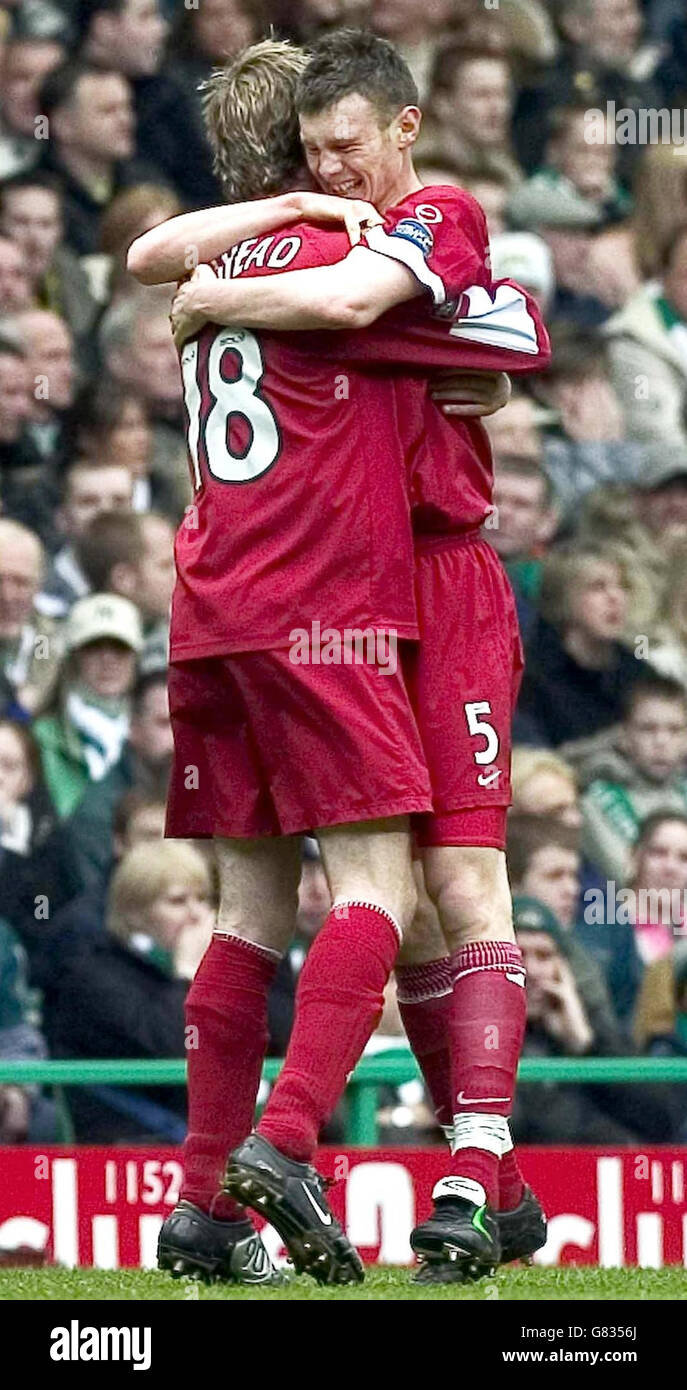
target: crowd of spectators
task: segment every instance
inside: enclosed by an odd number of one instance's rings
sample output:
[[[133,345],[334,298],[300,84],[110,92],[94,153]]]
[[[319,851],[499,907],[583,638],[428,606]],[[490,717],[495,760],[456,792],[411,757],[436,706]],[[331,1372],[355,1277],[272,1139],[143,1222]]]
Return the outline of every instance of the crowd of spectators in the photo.
[[[487,527],[514,585],[528,662],[517,713],[508,860],[529,980],[526,1056],[687,1055],[687,143],[687,14],[678,0],[255,0],[0,0],[0,1058],[182,1056],[184,992],[210,932],[217,884],[206,846],[162,842],[165,790],[172,749],[165,685],[174,531],[191,499],[178,364],[168,324],[169,291],[138,288],[125,269],[126,249],[137,235],[173,214],[220,202],[197,88],[216,66],[268,31],[303,42],[340,23],[366,25],[398,46],[416,75],[425,115],[416,158],[422,179],[468,187],[488,213],[494,274],[514,276],[536,296],[553,336],[553,367],[516,387],[507,406],[487,421],[495,459],[495,508]],[[521,1087],[514,1123],[516,1138],[533,1141],[615,1142],[687,1140],[687,1087]],[[79,1140],[179,1139],[185,1126],[183,1092],[90,1087],[70,1097],[71,1120]],[[328,889],[312,843],[306,842],[297,941],[279,972],[270,1010],[271,1051],[281,1055],[288,1039],[297,970],[328,909]],[[48,1140],[59,1132],[57,1110],[48,1091],[0,1085],[0,1141]],[[383,1097],[385,1133],[391,1139],[432,1135],[432,1118],[418,1086]],[[402,1032],[391,986],[376,1047],[395,1046]]]

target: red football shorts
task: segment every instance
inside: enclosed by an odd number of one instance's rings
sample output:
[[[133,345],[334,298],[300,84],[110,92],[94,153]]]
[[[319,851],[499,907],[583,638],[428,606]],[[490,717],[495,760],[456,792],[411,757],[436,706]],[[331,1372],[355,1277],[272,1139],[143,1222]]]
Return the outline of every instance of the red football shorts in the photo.
[[[419,735],[402,676],[400,656],[396,672],[384,675],[373,663],[343,665],[293,664],[286,649],[241,653],[171,664],[169,671],[169,699],[175,749],[168,801],[166,833],[169,837],[200,838],[215,836],[243,838],[293,834],[336,824],[370,820],[432,809],[430,786]]]
[[[523,671],[523,655],[514,597],[505,570],[491,546],[476,532],[464,537],[423,537],[416,540],[416,577],[421,643],[406,650],[404,661],[407,682],[423,743],[433,791],[434,814],[416,816],[414,826],[420,846],[456,845],[504,847],[507,808],[511,800],[510,771],[512,717]]]

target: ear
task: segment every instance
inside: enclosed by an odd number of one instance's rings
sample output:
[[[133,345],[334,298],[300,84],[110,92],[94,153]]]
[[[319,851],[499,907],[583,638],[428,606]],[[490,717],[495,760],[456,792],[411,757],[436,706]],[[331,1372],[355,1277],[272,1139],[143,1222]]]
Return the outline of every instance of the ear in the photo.
[[[397,142],[399,149],[411,148],[417,140],[419,134],[422,118],[422,114],[418,107],[412,106],[405,106],[396,120]]]

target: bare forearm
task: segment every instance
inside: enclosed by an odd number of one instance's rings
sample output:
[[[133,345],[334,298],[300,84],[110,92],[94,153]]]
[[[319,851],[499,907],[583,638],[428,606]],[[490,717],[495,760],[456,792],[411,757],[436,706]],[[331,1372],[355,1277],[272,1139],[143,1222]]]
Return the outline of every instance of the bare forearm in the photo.
[[[127,256],[127,270],[143,284],[171,283],[188,274],[199,264],[208,262],[242,239],[277,230],[298,218],[301,212],[297,192],[271,198],[201,210],[172,218],[140,236],[132,243]]]
[[[205,283],[194,287],[194,308],[212,322],[231,325],[236,324],[253,329],[291,331],[358,326],[347,315],[347,307],[326,291],[322,281],[322,270],[318,268],[278,275]]]

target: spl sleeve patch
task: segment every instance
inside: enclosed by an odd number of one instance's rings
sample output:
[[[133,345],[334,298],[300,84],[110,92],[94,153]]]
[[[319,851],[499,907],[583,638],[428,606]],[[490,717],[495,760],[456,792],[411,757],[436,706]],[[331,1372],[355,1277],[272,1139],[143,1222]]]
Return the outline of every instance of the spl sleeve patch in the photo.
[[[409,241],[417,247],[426,259],[434,248],[434,237],[428,227],[418,220],[403,217],[396,225],[391,233],[391,237],[399,237]]]

